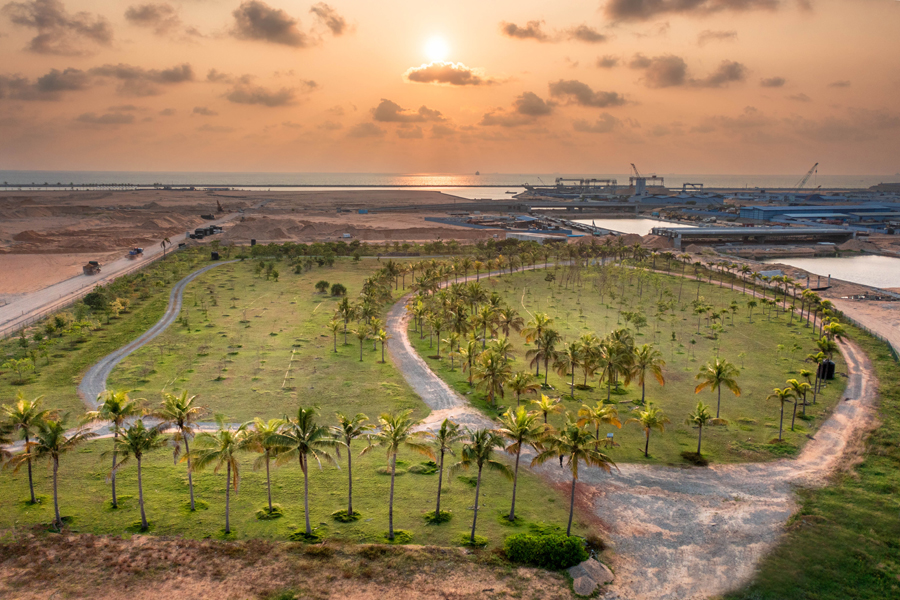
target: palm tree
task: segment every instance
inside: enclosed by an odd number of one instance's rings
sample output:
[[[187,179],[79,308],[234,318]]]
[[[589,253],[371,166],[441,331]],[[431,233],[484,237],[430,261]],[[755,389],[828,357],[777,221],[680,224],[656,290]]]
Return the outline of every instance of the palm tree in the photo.
[[[163,250],[163,255],[165,258],[166,252],[166,248],[171,245],[171,242],[169,238],[165,237],[161,242],[160,244]]]
[[[807,392],[812,388],[807,382],[800,382],[796,379],[790,379],[786,382],[796,398],[794,402],[791,424],[791,431],[794,431],[794,427],[795,423],[797,402],[802,398],[804,409],[804,414],[805,416],[806,396]]]
[[[599,446],[600,440],[600,426],[604,424],[609,424],[621,429],[622,424],[618,417],[618,411],[615,405],[608,405],[598,401],[594,407],[584,404],[579,410],[577,424],[581,426],[591,425],[595,426],[595,437]]]
[[[571,398],[575,401],[575,387],[574,380],[576,368],[581,364],[582,360],[583,350],[580,341],[576,341],[569,343],[564,343],[562,350],[556,353],[554,363],[558,375],[564,377],[570,375]]]
[[[477,389],[487,389],[488,401],[491,405],[495,404],[495,395],[499,393],[500,397],[504,397],[504,386],[512,373],[512,368],[509,362],[500,354],[491,349],[481,354],[474,366],[474,377],[478,383]]]
[[[697,455],[699,456],[701,452],[702,435],[703,427],[709,424],[714,419],[708,409],[709,407],[700,401],[698,401],[697,407],[693,413],[690,413],[686,421],[686,425],[696,425],[698,428],[698,440]]]
[[[461,358],[463,371],[468,371],[468,380],[470,388],[474,386],[473,380],[475,364],[480,353],[478,346],[477,340],[473,339],[469,339],[465,348],[460,348],[459,353]]]
[[[388,539],[393,541],[394,537],[393,520],[393,505],[397,455],[401,447],[404,447],[434,459],[434,455],[427,443],[423,439],[425,432],[413,432],[413,428],[418,424],[410,418],[411,409],[398,413],[384,413],[379,418],[380,430],[371,437],[371,444],[362,450],[361,455],[366,453],[375,448],[383,448],[386,452],[391,471],[391,479],[389,503],[389,522]]]
[[[649,344],[644,344],[634,349],[634,360],[633,369],[642,390],[641,404],[645,404],[645,384],[647,371],[649,371],[662,387],[666,384],[662,371],[662,369],[666,364],[661,353],[656,348]]]
[[[333,352],[337,354],[337,334],[341,331],[342,327],[342,322],[337,319],[333,319],[329,321],[328,328],[333,334]]]
[[[139,400],[132,400],[126,391],[105,391],[99,395],[97,400],[101,400],[96,410],[87,412],[85,416],[85,422],[109,422],[113,433],[113,446],[112,459],[113,469],[110,476],[112,491],[112,508],[117,508],[116,483],[115,467],[117,460],[116,442],[121,427],[127,418],[142,414],[143,410]]]
[[[134,423],[125,429],[121,437],[115,438],[113,454],[119,454],[123,457],[113,468],[110,478],[128,461],[129,457],[134,456],[137,463],[137,478],[139,497],[139,504],[141,516],[141,530],[146,531],[149,527],[145,511],[142,482],[142,460],[145,454],[152,451],[167,446],[167,440],[159,427],[145,428],[142,419],[137,419]]]
[[[540,388],[540,384],[530,372],[520,371],[513,374],[506,383],[507,387],[516,394],[516,406],[519,406],[521,394],[534,391]]]
[[[524,326],[524,321],[523,319],[516,310],[508,306],[506,306],[499,311],[497,315],[498,323],[500,329],[504,334],[505,336],[509,337],[511,330],[518,332],[521,331]]]
[[[478,468],[477,476],[473,520],[470,538],[470,543],[475,543],[475,535],[479,505],[480,489],[483,469],[486,465],[490,469],[498,471],[508,478],[513,478],[508,466],[491,458],[495,449],[504,447],[503,438],[495,431],[484,428],[470,433],[461,450],[460,462],[453,467],[469,469],[473,464]],[[523,413],[525,409],[520,409]]]
[[[24,455],[24,461],[27,467],[31,504],[36,504],[37,500],[34,491],[31,456],[29,442],[42,421],[50,416],[50,411],[40,408],[44,397],[40,396],[32,400],[27,400],[22,392],[18,392],[16,405],[2,405],[2,411],[6,417],[6,425],[10,433],[22,438],[25,442]]]
[[[321,465],[322,459],[333,464],[334,460],[326,450],[335,447],[337,443],[333,437],[329,428],[316,423],[315,419],[317,412],[316,407],[309,408],[299,407],[296,418],[283,418],[284,424],[280,432],[272,435],[272,443],[276,448],[277,455],[276,464],[285,464],[295,459],[299,462],[304,478],[304,493],[305,531],[307,536],[312,535],[309,512],[309,459],[310,455]]]
[[[544,425],[548,423],[548,414],[553,413],[564,412],[564,407],[560,402],[560,398],[550,398],[542,393],[540,399],[532,402],[535,407],[543,416]]]
[[[780,403],[780,411],[779,434],[778,440],[782,442],[783,436],[783,427],[784,407],[785,403],[791,402],[794,398],[794,393],[790,386],[782,389],[777,387],[773,389],[772,393],[767,396],[766,400],[778,400]]]
[[[553,321],[546,313],[534,313],[533,318],[528,323],[520,332],[525,339],[527,343],[535,342],[539,348],[541,338],[545,330],[551,326]],[[537,366],[536,376],[539,376],[539,362],[536,362]]]
[[[539,414],[535,412],[527,412],[524,407],[518,407],[516,411],[509,409],[501,416],[499,434],[509,440],[510,444],[503,449],[508,453],[516,455],[513,476],[513,485],[511,507],[508,519],[515,522],[515,507],[517,484],[517,479],[520,457],[523,446],[529,445],[539,452],[540,440],[545,428],[538,420]]]
[[[561,340],[559,333],[552,329],[547,328],[543,331],[540,337],[537,341],[537,348],[526,351],[526,358],[531,358],[531,364],[538,364],[538,375],[540,362],[544,362],[545,372],[545,376],[544,387],[548,387],[549,364],[551,360],[555,359],[557,353],[556,348],[556,344]]]
[[[352,500],[352,453],[351,445],[353,440],[361,437],[373,429],[372,425],[366,424],[368,417],[362,413],[358,413],[353,417],[348,417],[339,412],[336,414],[338,421],[338,425],[333,427],[333,432],[339,444],[345,446],[347,450],[348,480],[348,505],[347,514],[348,518],[353,518],[354,514]],[[339,455],[339,445],[336,450],[337,449]]]
[[[270,463],[277,449],[272,440],[272,436],[280,431],[285,422],[281,419],[271,419],[266,421],[256,416],[254,420],[243,424],[247,431],[247,440],[248,448],[261,454],[253,464],[253,470],[255,471],[265,467],[267,488],[268,514],[274,513],[271,489]]]
[[[664,416],[661,410],[653,406],[652,402],[648,402],[645,409],[639,412],[637,418],[632,418],[627,420],[625,424],[633,422],[638,423],[644,428],[645,434],[645,449],[644,451],[645,457],[649,457],[648,451],[650,435],[652,429],[657,429],[662,433],[666,424],[670,422],[668,418]]]
[[[238,453],[248,447],[248,438],[245,424],[240,425],[236,430],[232,428],[224,421],[224,416],[219,414],[215,418],[218,429],[214,432],[201,432],[197,436],[194,450],[185,456],[191,459],[191,470],[199,472],[212,465],[215,473],[219,473],[225,466],[226,476],[225,533],[230,535],[230,494],[232,487],[237,494],[239,479],[239,468]]]
[[[360,349],[360,357],[359,361],[362,362],[363,360],[363,343],[367,340],[369,336],[369,332],[368,328],[364,325],[360,324],[355,331],[352,331],[359,341]]]
[[[720,418],[721,391],[723,386],[730,390],[736,396],[741,396],[741,390],[736,381],[736,378],[741,372],[733,365],[726,360],[717,358],[702,368],[695,378],[702,382],[695,387],[695,394],[707,388],[718,393],[716,419]]]
[[[152,415],[161,420],[162,427],[173,427],[177,430],[173,438],[175,444],[173,458],[177,463],[180,452],[180,442],[184,441],[190,497],[190,508],[191,512],[196,511],[192,478],[192,459],[190,453],[189,439],[195,434],[194,424],[206,413],[206,409],[195,404],[196,395],[189,397],[186,390],[179,396],[165,392],[161,405]]]
[[[748,310],[749,322],[752,323],[752,313],[754,308],[758,306],[758,304],[755,300],[751,299],[747,301]]]
[[[567,536],[571,535],[571,528],[574,511],[574,502],[577,482],[579,475],[578,469],[580,463],[601,468],[608,473],[615,464],[609,457],[598,450],[595,436],[585,428],[568,419],[565,427],[558,432],[549,432],[543,442],[544,448],[532,461],[531,466],[539,465],[553,458],[559,458],[568,457],[568,466],[572,475],[572,482],[570,504],[570,511],[567,529]]]
[[[441,424],[440,428],[435,432],[427,434],[432,438],[432,444],[439,457],[438,470],[439,477],[438,484],[436,509],[435,510],[435,519],[440,520],[441,516],[440,503],[441,499],[442,481],[444,466],[444,458],[446,453],[454,454],[452,446],[465,436],[458,424],[448,419],[444,419]]]
[[[383,329],[379,329],[375,335],[374,338],[376,341],[381,343],[381,363],[384,364],[385,362],[385,348],[388,341],[392,337]]]
[[[62,529],[63,523],[60,514],[58,498],[58,476],[59,460],[62,455],[97,435],[86,431],[80,427],[70,432],[68,428],[68,419],[66,415],[58,419],[48,417],[38,423],[34,439],[30,442],[29,451],[21,456],[18,460],[25,460],[29,457],[33,456],[37,459],[45,457],[51,462],[53,473],[53,490],[55,519],[54,524],[58,531]]]

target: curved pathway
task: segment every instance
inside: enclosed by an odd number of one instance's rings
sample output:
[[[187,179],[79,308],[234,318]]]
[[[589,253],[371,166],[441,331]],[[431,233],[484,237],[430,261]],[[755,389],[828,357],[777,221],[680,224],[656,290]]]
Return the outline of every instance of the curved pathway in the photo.
[[[788,518],[796,511],[795,486],[820,486],[874,423],[876,386],[869,360],[857,345],[845,340],[838,345],[847,362],[848,380],[844,398],[797,458],[766,463],[719,465],[708,468],[671,467],[625,464],[609,475],[595,468],[582,469],[577,499],[583,510],[590,512],[616,548],[612,562],[617,578],[601,597],[613,599],[681,600],[707,598],[739,587],[751,579],[757,563],[776,543]],[[390,346],[390,355],[412,387],[434,411],[425,421],[429,428],[447,416],[468,426],[494,426],[491,421],[471,407],[428,367],[411,346],[407,335],[406,296],[391,309],[386,324],[396,343]],[[570,481],[568,472],[550,463],[536,470],[558,487],[568,489]]]
[[[239,262],[236,260],[213,263],[190,274],[178,282],[171,290],[168,305],[164,314],[159,321],[143,334],[133,341],[104,357],[90,368],[84,376],[77,389],[79,395],[89,410],[94,410],[97,405],[97,399],[100,394],[105,391],[107,378],[115,367],[126,357],[148,343],[168,328],[178,318],[182,305],[183,292],[187,285],[197,277],[218,266]]]

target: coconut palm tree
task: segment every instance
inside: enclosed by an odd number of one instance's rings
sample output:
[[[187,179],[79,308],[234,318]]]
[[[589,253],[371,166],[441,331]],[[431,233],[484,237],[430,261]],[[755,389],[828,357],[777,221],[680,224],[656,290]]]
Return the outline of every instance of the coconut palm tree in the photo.
[[[391,478],[389,504],[389,522],[388,539],[393,541],[394,537],[393,520],[393,505],[397,455],[401,447],[409,449],[434,459],[434,454],[424,438],[426,434],[420,431],[415,433],[413,429],[418,423],[410,419],[411,409],[398,413],[384,413],[379,418],[379,431],[370,438],[372,443],[361,451],[361,455],[377,448],[385,449],[391,472]]]
[[[99,403],[96,410],[86,412],[84,422],[105,422],[109,423],[113,432],[113,446],[112,459],[113,469],[110,476],[112,491],[112,508],[117,508],[116,479],[115,466],[117,462],[116,441],[119,435],[119,431],[126,419],[142,414],[143,410],[141,404],[142,400],[132,400],[124,390],[116,391],[109,391],[102,392],[98,397]]]
[[[376,341],[381,343],[381,363],[384,364],[385,362],[385,348],[389,339],[392,337],[383,329],[379,329],[375,335],[374,338]]]
[[[807,355],[806,360],[808,362],[812,362],[816,364],[814,385],[813,386],[813,404],[816,404],[817,400],[817,395],[819,388],[819,384],[823,370],[822,365],[827,356],[824,352],[821,351]]]
[[[545,330],[549,329],[554,320],[546,314],[538,312],[533,317],[520,332],[527,343],[535,342],[539,348],[540,340]],[[539,362],[536,362],[537,368],[535,375],[539,377]]]
[[[304,476],[304,495],[305,531],[307,536],[312,535],[309,512],[309,459],[311,455],[321,467],[321,460],[331,463],[335,462],[327,450],[336,446],[337,443],[328,427],[317,424],[315,420],[317,409],[300,407],[295,418],[284,418],[284,424],[281,431],[272,435],[272,443],[276,448],[277,455],[276,464],[285,464],[293,460],[298,460]]]
[[[365,341],[369,338],[369,330],[367,326],[360,324],[353,332],[357,338],[359,342],[360,348],[360,357],[359,361],[362,362],[363,360],[363,345]]]
[[[749,322],[752,323],[752,315],[753,309],[757,307],[759,305],[758,304],[755,300],[751,299],[747,301]]]
[[[339,444],[336,448],[339,457],[340,446],[344,446],[347,450],[348,480],[348,505],[347,514],[348,518],[352,518],[355,514],[353,510],[352,469],[352,450],[351,445],[354,440],[366,435],[373,429],[372,425],[366,423],[368,417],[362,413],[357,413],[354,417],[349,417],[337,411],[338,425],[332,428],[335,437]]]
[[[432,440],[432,445],[439,459],[438,464],[438,479],[437,500],[435,512],[435,518],[440,520],[441,516],[440,503],[441,499],[442,481],[444,466],[444,458],[446,453],[454,454],[452,446],[465,436],[458,424],[445,418],[437,431],[428,433]]]
[[[622,424],[619,418],[617,406],[598,402],[592,407],[586,404],[582,405],[578,412],[578,416],[577,425],[582,426],[593,425],[595,428],[595,436],[598,446],[601,440],[599,430],[602,424],[609,424],[621,429]]]
[[[686,424],[691,426],[696,425],[698,428],[698,440],[697,455],[699,456],[701,452],[702,435],[703,427],[709,424],[713,419],[708,406],[702,403],[702,401],[698,401],[697,407],[694,412],[690,413],[686,420]]]
[[[570,376],[571,398],[575,401],[575,386],[574,382],[575,372],[582,361],[583,351],[580,341],[577,340],[570,343],[564,343],[562,350],[556,353],[554,360],[554,367],[556,368],[557,374],[563,377]]]
[[[526,411],[524,407],[518,407],[515,411],[508,409],[500,418],[500,428],[497,432],[511,443],[503,448],[506,453],[515,454],[515,463],[513,473],[513,485],[511,507],[508,520],[515,521],[515,508],[518,471],[521,453],[524,446],[532,446],[536,451],[540,451],[540,440],[545,430],[545,426],[538,421],[539,413]]]
[[[540,388],[540,384],[530,372],[518,371],[511,376],[506,383],[507,387],[516,394],[516,406],[518,407],[520,403],[520,398],[521,394],[534,391]]]
[[[173,437],[174,446],[173,457],[177,463],[180,453],[180,444],[184,441],[190,497],[190,511],[196,511],[192,475],[192,461],[189,441],[194,435],[196,422],[205,415],[206,409],[194,403],[197,396],[188,397],[188,393],[185,391],[179,396],[164,392],[162,403],[152,415],[162,421],[161,425],[165,428],[174,427],[176,431]]]
[[[466,347],[460,348],[459,352],[462,363],[463,371],[468,371],[468,380],[470,388],[474,386],[473,380],[474,372],[474,367],[481,352],[478,346],[477,340],[470,338],[467,343]]]
[[[500,354],[491,349],[480,354],[474,366],[474,377],[477,382],[477,388],[486,390],[488,395],[488,401],[491,405],[495,404],[495,397],[498,393],[502,399],[504,395],[504,386],[512,374],[512,368],[509,362]]]
[[[532,460],[531,467],[536,466],[555,458],[568,457],[568,466],[572,476],[572,482],[570,502],[570,511],[567,529],[567,536],[571,535],[571,528],[574,511],[574,502],[577,482],[579,477],[579,465],[583,463],[588,466],[595,466],[609,473],[613,467],[617,468],[611,458],[599,451],[595,436],[588,430],[568,418],[566,425],[558,432],[550,431],[542,442],[544,449]]]
[[[479,505],[480,490],[483,468],[487,467],[492,470],[498,471],[508,478],[512,479],[512,473],[507,465],[491,458],[495,449],[504,447],[503,438],[495,431],[483,428],[471,432],[463,443],[459,461],[453,469],[461,468],[468,469],[474,465],[477,469],[477,473],[474,510],[472,527],[470,537],[470,542],[475,544],[475,535]],[[523,413],[525,409],[520,409]]]
[[[564,407],[560,402],[560,398],[551,398],[542,393],[540,399],[532,402],[538,412],[542,413],[544,424],[548,424],[548,417],[550,413],[558,413],[564,411]]]
[[[333,319],[329,321],[328,328],[333,334],[333,352],[337,354],[337,335],[341,330],[343,326],[341,321],[337,319]]]
[[[104,455],[110,454],[119,455],[123,458],[114,466],[110,478],[133,456],[137,464],[137,478],[141,519],[141,530],[146,531],[149,527],[145,510],[142,481],[142,459],[148,452],[167,446],[167,440],[159,427],[145,428],[142,419],[138,419],[123,431],[121,436],[114,439],[114,450],[110,452],[105,452]]]
[[[497,315],[497,321],[499,328],[507,338],[510,336],[510,330],[520,332],[524,326],[525,323],[523,319],[516,310],[508,306],[506,306],[499,311]]]
[[[652,402],[648,402],[645,409],[638,412],[638,417],[629,419],[624,423],[627,424],[633,422],[640,424],[643,428],[645,432],[645,449],[644,451],[645,457],[649,457],[648,453],[651,430],[654,429],[664,432],[665,424],[670,423],[669,419],[663,414],[661,410],[653,406]]]
[[[191,470],[200,472],[212,465],[214,473],[219,473],[224,466],[226,473],[225,534],[230,534],[230,494],[232,487],[237,494],[240,477],[238,454],[249,447],[245,423],[234,429],[225,422],[223,415],[219,414],[214,417],[218,428],[213,432],[204,431],[198,434],[195,441],[195,449],[185,456],[190,457]]]
[[[80,427],[69,432],[67,414],[59,418],[48,417],[39,422],[33,439],[29,444],[29,451],[16,459],[23,461],[32,456],[36,459],[47,458],[52,466],[54,507],[54,526],[61,531],[63,524],[60,514],[58,495],[58,474],[60,457],[83,443],[97,435]]]
[[[737,368],[726,360],[716,358],[700,369],[700,371],[695,378],[700,382],[695,389],[696,394],[708,387],[712,391],[717,391],[717,406],[716,419],[720,418],[720,413],[721,395],[722,387],[726,387],[736,396],[741,396],[741,390],[737,383],[736,379],[740,372]]]
[[[28,478],[31,504],[36,504],[37,500],[34,491],[32,467],[32,458],[29,443],[41,422],[50,416],[51,412],[42,408],[43,396],[39,396],[33,400],[27,400],[22,392],[19,391],[15,405],[2,405],[2,412],[6,418],[5,425],[10,433],[24,440],[25,444],[24,451],[24,461],[27,466]]]
[[[633,372],[637,379],[642,391],[641,404],[645,404],[645,385],[646,377],[648,370],[661,386],[665,386],[665,380],[662,371],[666,364],[661,353],[653,346],[649,344],[644,344],[634,349]]]
[[[772,393],[767,396],[766,400],[778,400],[780,403],[780,411],[779,434],[778,440],[781,441],[783,438],[783,427],[784,407],[785,403],[792,402],[795,398],[794,393],[791,387],[779,388],[775,387],[772,392]]]
[[[805,382],[800,382],[796,379],[790,379],[786,382],[793,393],[795,398],[791,422],[791,431],[794,431],[797,403],[802,399],[804,410],[803,414],[805,415],[806,395],[811,388],[809,384]]]
[[[543,362],[545,369],[545,375],[544,388],[549,387],[548,378],[550,361],[555,359],[557,353],[556,349],[556,345],[561,339],[559,333],[552,329],[547,328],[542,332],[540,337],[537,341],[537,347],[526,352],[526,358],[531,359],[531,364],[538,365],[538,376],[539,374],[539,363]]]
[[[283,419],[271,419],[267,421],[258,417],[244,424],[247,434],[247,445],[250,450],[261,453],[252,466],[254,471],[265,467],[266,475],[268,510],[269,514],[273,513],[270,470],[270,463],[275,454],[277,449],[272,440],[272,436],[280,431],[284,424]]]

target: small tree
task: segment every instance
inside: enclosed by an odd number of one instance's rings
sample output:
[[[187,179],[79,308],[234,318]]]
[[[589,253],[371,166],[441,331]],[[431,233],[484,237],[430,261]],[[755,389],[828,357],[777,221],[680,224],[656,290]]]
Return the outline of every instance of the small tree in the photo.
[[[268,511],[269,515],[274,512],[272,500],[270,468],[270,462],[277,449],[273,441],[273,436],[279,432],[285,423],[282,419],[272,419],[266,421],[258,417],[242,426],[247,430],[247,442],[248,448],[261,454],[253,464],[254,472],[265,466],[266,476]]]
[[[36,432],[41,423],[50,416],[50,411],[40,408],[44,397],[40,396],[32,400],[27,400],[21,392],[17,396],[17,401],[15,405],[2,405],[2,411],[6,417],[6,424],[10,431],[23,439],[25,443],[23,461],[27,466],[30,495],[30,504],[36,504],[36,498],[34,491],[30,439]]]
[[[473,519],[470,537],[470,542],[474,544],[479,504],[480,491],[483,469],[486,465],[490,469],[498,471],[508,478],[512,480],[512,473],[507,465],[491,458],[495,449],[504,447],[503,439],[497,432],[487,429],[479,429],[470,433],[462,448],[460,462],[454,465],[454,469],[461,468],[467,469],[474,465],[477,469],[477,475]],[[520,409],[523,413],[525,409]]]
[[[330,285],[328,281],[324,280],[319,280],[315,285],[315,289],[320,293],[325,293],[328,289]]]
[[[435,432],[431,432],[428,434],[432,439],[432,444],[437,453],[439,458],[438,467],[438,479],[437,500],[435,512],[435,519],[439,521],[441,517],[440,505],[443,473],[444,469],[444,458],[446,453],[454,454],[452,445],[459,441],[464,436],[458,424],[448,419],[444,419],[441,424],[440,428]]]
[[[215,473],[219,473],[225,466],[226,477],[225,534],[230,534],[230,494],[232,487],[237,494],[239,479],[239,468],[238,453],[248,447],[248,440],[245,424],[234,430],[225,423],[223,415],[216,415],[217,430],[213,432],[202,432],[197,436],[195,448],[192,452],[192,470],[201,471],[212,465]]]
[[[696,425],[698,428],[698,440],[697,455],[699,456],[701,452],[702,435],[703,427],[709,424],[713,419],[708,406],[702,403],[702,401],[698,401],[695,411],[689,415],[685,423],[692,426]]]
[[[780,388],[775,387],[772,392],[772,393],[767,396],[766,400],[778,400],[780,404],[779,436],[777,440],[782,441],[783,435],[784,404],[794,401],[794,392],[790,387]]]
[[[139,495],[139,503],[141,518],[141,530],[146,531],[149,527],[145,511],[142,481],[142,460],[145,454],[151,451],[165,446],[167,441],[159,427],[146,428],[142,420],[138,419],[130,426],[123,431],[121,437],[116,438],[113,451],[104,454],[117,454],[123,457],[113,468],[110,478],[128,461],[129,457],[133,456],[137,463],[137,479]]]
[[[359,413],[352,417],[348,417],[339,412],[336,414],[338,421],[338,425],[333,427],[333,431],[338,444],[335,448],[340,459],[340,446],[342,445],[347,448],[348,486],[348,500],[347,517],[353,519],[355,514],[352,502],[353,495],[352,478],[352,450],[351,445],[353,440],[357,439],[367,434],[373,429],[372,425],[365,423],[369,419],[364,413]]]
[[[107,391],[98,396],[101,400],[96,410],[87,412],[85,416],[85,422],[108,422],[113,432],[113,438],[114,444],[112,454],[112,470],[110,476],[112,491],[112,498],[111,502],[112,508],[117,508],[116,481],[116,471],[117,457],[116,442],[119,435],[119,431],[126,419],[143,413],[139,400],[132,400],[125,391]]]
[[[331,285],[330,292],[331,296],[345,296],[347,293],[347,289],[343,284],[339,283],[335,283]]]
[[[645,433],[645,447],[644,451],[645,457],[649,457],[648,449],[651,430],[656,429],[663,433],[666,425],[670,422],[668,418],[664,416],[661,410],[653,406],[651,402],[647,402],[645,410],[640,411],[637,418],[627,419],[626,424],[633,422],[641,425]]]
[[[10,359],[2,364],[2,368],[7,369],[11,369],[15,371],[17,375],[15,383],[20,384],[24,384],[26,380],[25,375],[35,369],[34,364],[30,359],[26,358],[21,359]]]
[[[518,471],[521,453],[524,446],[532,446],[536,451],[540,451],[540,439],[546,428],[539,421],[539,412],[527,412],[524,407],[519,406],[515,411],[509,409],[501,416],[499,434],[509,440],[510,444],[504,448],[505,452],[515,455],[515,464],[512,477],[513,485],[511,507],[508,520],[515,521],[515,507]]]
[[[333,335],[333,352],[337,354],[337,335],[341,330],[343,326],[342,322],[337,319],[333,319],[329,321],[328,328],[332,331]]]

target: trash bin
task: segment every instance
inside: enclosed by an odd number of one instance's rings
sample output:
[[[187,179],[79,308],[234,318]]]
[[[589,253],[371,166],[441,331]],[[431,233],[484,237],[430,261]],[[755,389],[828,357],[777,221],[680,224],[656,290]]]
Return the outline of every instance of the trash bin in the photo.
[[[829,359],[825,359],[819,366],[818,373],[819,378],[823,380],[833,380],[835,376],[835,363]]]

